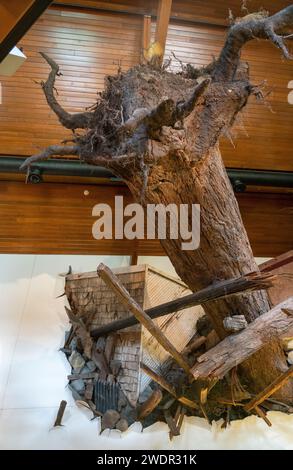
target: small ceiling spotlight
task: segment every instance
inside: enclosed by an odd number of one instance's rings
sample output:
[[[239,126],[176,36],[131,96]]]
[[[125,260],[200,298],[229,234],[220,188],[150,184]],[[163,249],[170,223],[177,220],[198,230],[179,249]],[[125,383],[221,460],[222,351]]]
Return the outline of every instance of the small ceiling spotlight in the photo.
[[[35,168],[36,169],[30,169],[27,176],[27,183],[34,184],[39,184],[43,181],[41,172],[39,169]]]
[[[232,185],[235,192],[238,193],[245,192],[246,188],[246,184],[242,181],[239,179],[234,179],[236,180],[232,180]]]

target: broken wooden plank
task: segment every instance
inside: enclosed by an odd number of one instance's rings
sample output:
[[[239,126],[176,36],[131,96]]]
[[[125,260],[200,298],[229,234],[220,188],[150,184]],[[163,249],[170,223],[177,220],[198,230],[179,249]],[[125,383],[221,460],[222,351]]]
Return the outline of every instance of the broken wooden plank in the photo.
[[[191,370],[193,377],[197,379],[221,378],[230,370],[238,364],[240,364],[246,359],[259,350],[267,343],[284,334],[293,331],[293,315],[285,313],[284,309],[290,311],[293,306],[293,296],[259,317],[251,323],[241,332],[228,336],[217,345],[199,357]]]
[[[98,373],[84,373],[80,374],[71,374],[67,376],[67,378],[69,381],[78,380],[87,380],[94,379],[98,378]]]
[[[143,403],[139,409],[138,414],[138,420],[141,420],[148,416],[159,404],[161,401],[163,397],[162,391],[159,389],[157,389],[153,391],[153,392],[147,400]]]
[[[268,386],[261,392],[253,398],[250,402],[245,405],[244,410],[249,411],[259,405],[273,394],[280,388],[281,388],[288,379],[293,376],[293,364],[292,366],[288,368],[288,370],[283,373],[273,382]]]
[[[268,273],[253,273],[245,276],[218,282],[196,293],[190,294],[172,301],[167,302],[155,307],[145,310],[145,313],[152,319],[156,318],[191,307],[204,304],[207,302],[243,292],[265,289],[272,287],[276,277]],[[138,321],[135,316],[131,316],[128,318],[115,321],[92,330],[90,335],[94,338],[135,325]]]
[[[169,433],[170,439],[171,441],[174,436],[179,436],[180,434],[180,433],[177,427],[175,420],[172,416],[170,412],[170,410],[164,410],[164,414],[165,420],[169,428],[170,432]]]
[[[183,354],[189,354],[194,351],[200,348],[206,341],[206,337],[204,336],[199,336],[191,341],[185,348],[183,352]]]
[[[255,405],[254,409],[258,415],[260,417],[264,420],[269,427],[273,426],[272,425],[272,424],[267,417],[265,413],[260,407],[256,406]]]
[[[234,333],[242,330],[247,327],[248,324],[246,319],[244,315],[235,315],[233,316],[224,318],[223,323],[223,325],[226,331],[230,332],[234,332]]]
[[[167,391],[181,403],[186,406],[193,409],[198,409],[199,407],[197,404],[186,397],[182,396],[179,397],[176,392],[175,388],[170,384],[162,377],[152,370],[147,366],[141,362],[140,365],[141,370],[145,372],[150,377],[158,384]]]
[[[89,382],[91,383],[87,383],[86,386],[84,395],[87,400],[91,400],[93,396],[94,389],[94,385],[93,382]]]
[[[146,365],[145,364],[141,362],[140,365],[140,369],[144,372],[158,384],[164,389],[169,392],[172,396],[177,397],[175,388],[170,384],[162,377],[155,372]]]
[[[139,321],[159,343],[185,371],[188,375],[190,371],[189,365],[186,361],[183,356],[173,345],[160,329],[144,311],[132,297],[112,271],[102,263],[98,266],[97,273],[103,280],[115,293],[125,307],[133,313],[133,314]]]
[[[56,419],[53,427],[62,426],[62,421],[66,406],[67,406],[67,402],[64,400],[63,399],[60,403]]]

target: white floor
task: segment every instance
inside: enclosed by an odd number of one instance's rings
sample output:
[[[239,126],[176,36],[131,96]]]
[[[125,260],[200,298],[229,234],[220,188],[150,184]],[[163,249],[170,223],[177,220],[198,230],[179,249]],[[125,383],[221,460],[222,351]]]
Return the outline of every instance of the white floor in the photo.
[[[63,354],[58,351],[62,344],[67,323],[64,307],[64,297],[56,299],[63,291],[64,278],[58,276],[59,273],[66,271],[70,263],[75,272],[95,270],[99,262],[103,261],[111,267],[128,265],[128,257],[60,256],[0,255],[0,449],[156,449],[217,449],[236,448],[293,449],[293,417],[277,413],[270,413],[269,417],[273,424],[273,428],[268,428],[262,420],[253,416],[241,422],[235,422],[225,431],[220,429],[221,423],[215,423],[210,427],[203,419],[193,418],[185,420],[182,435],[169,443],[166,424],[159,423],[143,432],[139,423],[135,423],[126,434],[122,435],[118,431],[106,432],[99,436],[99,420],[90,421],[90,415],[87,410],[76,406],[66,385],[66,378],[70,370]],[[59,403],[63,399],[67,400],[68,405],[64,418],[64,427],[52,429]],[[170,271],[170,266],[167,260],[153,258],[150,263]],[[141,262],[149,262],[144,258]]]

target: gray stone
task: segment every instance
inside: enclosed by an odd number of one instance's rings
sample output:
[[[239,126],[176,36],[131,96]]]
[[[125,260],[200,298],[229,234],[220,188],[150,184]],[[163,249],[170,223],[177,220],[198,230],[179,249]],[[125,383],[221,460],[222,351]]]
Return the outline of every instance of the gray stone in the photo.
[[[106,429],[113,429],[118,421],[120,420],[120,414],[115,410],[107,410],[104,414],[101,421],[101,431],[105,430]]]
[[[72,384],[68,384],[70,391],[71,389],[73,399],[76,400],[81,400],[82,398],[76,390],[74,390],[74,388],[70,385]]]
[[[73,351],[69,358],[69,361],[71,365],[75,372],[75,373],[79,373],[84,366],[85,365],[85,361],[81,355],[81,354],[76,351]]]
[[[94,362],[91,360],[87,362],[86,365],[88,368],[90,372],[94,372],[96,370],[96,366]]]
[[[121,412],[122,408],[126,407],[128,403],[127,400],[127,399],[124,393],[119,389],[118,407],[118,411]]]
[[[104,351],[106,343],[106,341],[105,337],[99,337],[96,343],[96,348],[101,351]]]
[[[71,382],[71,386],[76,392],[81,393],[85,390],[85,385],[83,380],[81,379],[77,379],[79,380],[74,380]]]
[[[140,404],[143,403],[152,395],[153,391],[151,387],[149,386],[147,386],[145,390],[140,394],[138,401]]]
[[[72,330],[69,330],[65,332],[65,344],[68,339],[69,335],[71,331]]]
[[[83,374],[87,374],[91,373],[91,372],[87,366],[86,364],[81,370],[80,373]]]
[[[122,418],[126,419],[129,425],[133,424],[136,420],[137,418],[137,414],[135,409],[128,403],[127,404],[125,408],[124,407],[121,413],[121,418]]]
[[[125,432],[128,428],[129,427],[128,424],[127,420],[125,418],[121,418],[116,424],[116,429],[120,430],[121,432]]]
[[[76,350],[77,346],[77,339],[75,336],[71,341],[69,345],[69,347],[72,351]]]

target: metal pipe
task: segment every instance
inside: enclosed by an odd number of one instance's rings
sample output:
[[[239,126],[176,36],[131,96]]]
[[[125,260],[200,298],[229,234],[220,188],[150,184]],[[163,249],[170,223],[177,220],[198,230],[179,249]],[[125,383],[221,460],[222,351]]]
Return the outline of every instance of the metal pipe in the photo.
[[[50,160],[38,162],[32,165],[31,171],[38,173],[41,177],[43,174],[84,177],[106,178],[117,181],[117,179],[110,170],[100,167],[84,163],[77,160],[61,159],[50,159]],[[234,169],[228,168],[227,172],[235,191],[245,191],[246,185],[265,186],[287,188],[293,188],[293,172],[261,170]],[[23,161],[23,157],[9,156],[0,156],[0,173],[20,173],[19,167]]]

